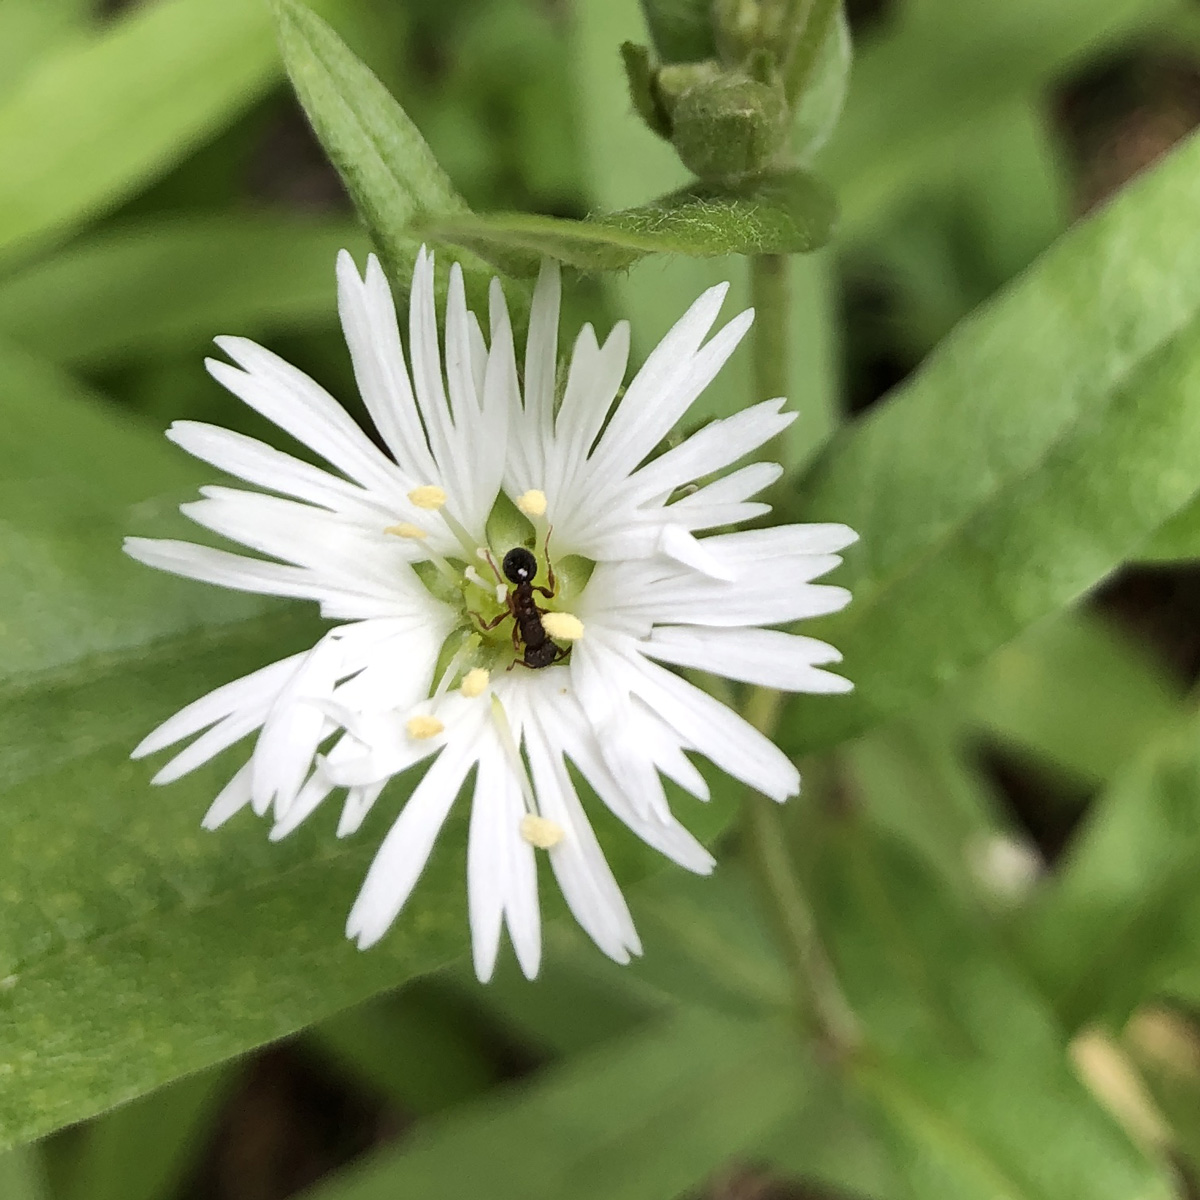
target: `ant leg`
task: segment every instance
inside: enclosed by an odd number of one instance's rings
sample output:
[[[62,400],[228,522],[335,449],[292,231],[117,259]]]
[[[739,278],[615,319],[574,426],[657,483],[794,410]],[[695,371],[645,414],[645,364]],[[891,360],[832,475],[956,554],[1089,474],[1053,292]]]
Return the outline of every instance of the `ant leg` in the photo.
[[[515,621],[512,630],[512,640],[514,652],[520,653],[521,649],[520,642],[520,627]]]
[[[510,612],[506,611],[499,614],[492,621],[486,621],[481,614],[473,610],[468,610],[469,615],[473,616],[480,624],[481,630],[486,631],[490,630],[496,627],[506,618],[512,615]]]

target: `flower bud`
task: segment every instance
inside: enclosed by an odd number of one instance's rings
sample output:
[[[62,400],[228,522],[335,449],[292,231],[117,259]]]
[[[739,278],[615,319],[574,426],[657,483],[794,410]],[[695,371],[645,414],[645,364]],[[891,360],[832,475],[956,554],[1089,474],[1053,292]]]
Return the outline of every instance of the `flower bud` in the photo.
[[[785,140],[789,124],[789,109],[780,88],[739,75],[722,73],[696,82],[681,91],[672,108],[672,142],[683,163],[701,179],[729,179],[761,171],[770,165]]]

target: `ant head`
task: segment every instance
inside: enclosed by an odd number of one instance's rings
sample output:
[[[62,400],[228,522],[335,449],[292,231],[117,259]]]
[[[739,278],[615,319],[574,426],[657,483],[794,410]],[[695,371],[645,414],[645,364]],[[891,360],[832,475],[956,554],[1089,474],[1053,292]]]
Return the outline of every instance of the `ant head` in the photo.
[[[506,578],[514,584],[531,583],[537,574],[538,566],[535,556],[527,549],[523,547],[516,547],[507,552],[502,563],[502,569]]]

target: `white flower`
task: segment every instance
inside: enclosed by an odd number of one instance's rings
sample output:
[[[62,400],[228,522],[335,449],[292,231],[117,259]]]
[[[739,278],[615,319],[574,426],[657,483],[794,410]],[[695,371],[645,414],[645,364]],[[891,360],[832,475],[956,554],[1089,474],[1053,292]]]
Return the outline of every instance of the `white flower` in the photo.
[[[821,668],[840,659],[830,645],[767,627],[839,609],[850,599],[845,589],[814,584],[856,535],[842,525],[800,525],[696,537],[769,511],[751,498],[780,475],[777,465],[754,463],[680,494],[752,453],[792,421],[776,399],[709,425],[664,453],[654,452],[745,335],[753,314],[743,313],[708,340],[725,288],[707,291],[659,344],[614,407],[627,365],[629,328],[620,322],[601,347],[589,325],[577,338],[561,398],[557,388],[559,271],[546,266],[535,289],[521,387],[504,295],[493,282],[488,340],[466,307],[460,270],[450,271],[443,361],[439,350],[431,258],[422,251],[414,271],[409,318],[409,376],[388,284],[373,256],[362,280],[347,253],[338,258],[339,309],[362,398],[388,453],[381,452],[322,388],[271,353],[241,338],[217,342],[235,364],[207,363],[219,382],[330,463],[329,473],[239,434],[190,421],[173,424],[168,436],[186,450],[262,491],[211,487],[183,510],[191,519],[265,557],[247,557],[188,543],[129,538],[128,553],[155,567],[240,590],[313,599],[336,624],[313,648],[220,688],[171,717],[133,752],[140,757],[198,735],[154,777],[168,783],[257,731],[253,752],[210,807],[204,825],[215,828],[245,806],[274,815],[273,839],[292,831],[337,787],[347,788],[338,835],[355,832],[391,777],[433,758],[384,839],[349,917],[347,932],[364,948],[380,939],[404,905],[458,793],[474,770],[468,849],[468,897],[476,971],[490,977],[505,924],[525,975],[537,973],[541,942],[535,850],[543,849],[572,913],[605,953],[622,962],[641,950],[632,920],[579,800],[568,761],[609,809],[642,839],[688,870],[707,874],[714,860],[669,811],[663,776],[703,801],[709,793],[691,752],[780,802],[799,790],[797,769],[773,744],[728,707],[658,663],[696,668],[750,684],[792,691],[837,692],[851,685]]]

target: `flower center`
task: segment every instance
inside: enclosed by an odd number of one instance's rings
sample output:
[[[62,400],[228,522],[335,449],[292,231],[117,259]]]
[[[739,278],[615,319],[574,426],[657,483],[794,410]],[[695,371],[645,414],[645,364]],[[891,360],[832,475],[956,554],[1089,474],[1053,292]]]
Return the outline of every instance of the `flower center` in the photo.
[[[553,529],[544,492],[531,489],[514,502],[501,494],[487,522],[485,543],[481,545],[447,509],[447,493],[435,484],[415,488],[408,497],[414,507],[423,510],[421,523],[403,521],[387,527],[384,532],[419,543],[421,556],[414,568],[429,592],[456,612],[455,625],[443,644],[434,675],[434,700],[454,687],[470,698],[484,694],[493,673],[521,669],[541,669],[568,660],[572,644],[585,635],[583,623],[569,610],[589,579],[593,563],[576,555],[554,558],[551,545]],[[448,531],[457,545],[444,555],[430,545],[431,535]],[[444,536],[432,540],[444,546]]]

